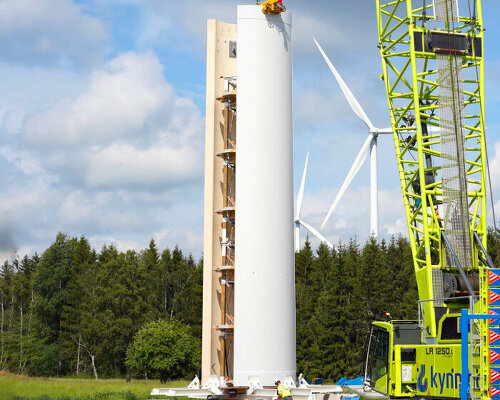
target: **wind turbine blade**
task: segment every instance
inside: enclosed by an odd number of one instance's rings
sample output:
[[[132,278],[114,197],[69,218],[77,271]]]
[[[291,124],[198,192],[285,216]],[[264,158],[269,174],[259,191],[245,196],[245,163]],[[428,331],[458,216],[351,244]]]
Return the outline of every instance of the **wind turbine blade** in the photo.
[[[343,195],[354,178],[359,171],[365,160],[367,156],[373,136],[370,134],[365,141],[352,166],[336,197],[329,210],[327,215],[324,220],[322,224],[321,229],[323,229],[327,222],[329,218],[335,209]]]
[[[309,152],[308,152],[306,156],[306,158],[303,173],[299,191],[297,199],[296,212],[296,218],[300,218],[300,215],[303,197],[305,184],[305,181],[307,173],[308,164]]]
[[[310,225],[301,220],[300,219],[300,224],[309,231],[309,232],[315,236],[323,242],[324,242],[331,248],[333,248],[333,245],[317,230]]]
[[[295,225],[294,234],[295,250],[296,252],[300,251],[300,227],[296,222]]]
[[[368,127],[371,131],[375,129],[374,126],[353,94],[331,62],[330,60],[316,39],[314,37],[314,41],[319,50],[330,69],[340,86],[346,98],[354,112]]]
[[[391,134],[393,133],[393,129],[391,128],[385,128],[381,129],[377,129],[377,133],[382,134]]]

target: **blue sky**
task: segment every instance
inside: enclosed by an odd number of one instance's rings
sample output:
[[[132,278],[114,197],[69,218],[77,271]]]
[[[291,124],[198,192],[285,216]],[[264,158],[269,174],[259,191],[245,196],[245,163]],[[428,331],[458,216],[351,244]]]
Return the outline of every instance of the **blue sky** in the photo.
[[[251,2],[227,0],[187,0],[180,2],[169,0],[0,0],[0,160],[2,193],[0,197],[0,255],[3,260],[15,254],[31,253],[45,249],[60,230],[76,236],[85,234],[97,248],[106,243],[115,244],[121,249],[145,247],[151,238],[155,238],[161,248],[178,246],[198,257],[202,254],[203,212],[203,158],[205,86],[205,29],[208,17],[235,23],[237,5]],[[312,42],[312,37],[316,36],[375,124],[384,128],[389,122],[384,86],[378,78],[381,70],[378,52],[374,1],[353,0],[349,2],[284,0],[288,10],[294,14],[294,75],[295,177],[297,189],[306,152],[310,150],[310,165],[302,213],[303,219],[318,227],[366,136],[366,128],[353,114]],[[487,124],[491,166],[498,216],[500,212],[500,117],[497,111],[500,104],[500,78],[499,26],[500,4],[492,0],[483,0],[486,31]],[[363,242],[368,236],[368,168],[366,164],[323,232],[333,243],[356,235]],[[392,140],[381,136],[379,143],[380,228],[382,237],[406,231]]]

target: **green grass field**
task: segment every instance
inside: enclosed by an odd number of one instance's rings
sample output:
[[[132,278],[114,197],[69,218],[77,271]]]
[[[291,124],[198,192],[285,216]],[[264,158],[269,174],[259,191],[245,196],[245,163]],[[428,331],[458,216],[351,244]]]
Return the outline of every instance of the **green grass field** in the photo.
[[[129,383],[119,379],[101,380],[97,381],[89,379],[55,378],[29,378],[0,372],[0,400],[86,400],[142,400],[151,398],[149,395],[152,389],[156,387],[184,387],[188,385],[189,381],[177,381],[161,385],[159,381],[153,380],[133,380]]]

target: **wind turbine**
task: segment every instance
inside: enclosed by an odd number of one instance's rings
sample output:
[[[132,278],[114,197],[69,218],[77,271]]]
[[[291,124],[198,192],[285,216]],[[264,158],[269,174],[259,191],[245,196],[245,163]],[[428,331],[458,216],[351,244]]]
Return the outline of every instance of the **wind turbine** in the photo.
[[[377,142],[379,134],[392,134],[392,128],[388,128],[380,129],[375,127],[353,94],[331,62],[316,39],[313,39],[315,43],[342,90],[349,104],[354,112],[365,124],[369,130],[368,135],[349,172],[327,214],[322,224],[321,229],[323,229],[348,187],[360,169],[366,159],[369,151],[370,153],[370,234],[378,238],[378,190],[377,167]]]
[[[306,157],[305,164],[300,187],[297,199],[295,221],[295,250],[298,251],[300,250],[300,225],[301,225],[312,234],[318,238],[321,242],[325,242],[330,248],[333,248],[333,245],[317,230],[310,225],[303,221],[300,216],[303,198],[305,183],[307,172],[309,153],[307,153]]]

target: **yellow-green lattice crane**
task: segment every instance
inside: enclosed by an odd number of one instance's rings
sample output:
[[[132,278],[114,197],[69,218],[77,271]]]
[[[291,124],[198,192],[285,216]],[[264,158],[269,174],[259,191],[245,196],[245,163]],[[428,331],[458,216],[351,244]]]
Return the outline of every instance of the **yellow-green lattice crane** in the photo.
[[[469,378],[460,376],[460,335],[458,324],[462,308],[477,314],[496,313],[495,295],[500,299],[500,291],[491,275],[496,273],[486,251],[487,219],[487,169],[484,110],[484,34],[481,0],[376,0],[379,43],[383,72],[381,77],[385,83],[399,173],[419,294],[419,321],[402,321],[380,322],[373,324],[365,376],[368,383],[377,390],[395,397],[431,397],[458,398],[462,379],[470,381],[470,399],[488,399],[500,394],[492,375],[500,356],[492,363],[492,351],[497,352],[491,338],[500,320],[476,321],[471,325]]]

